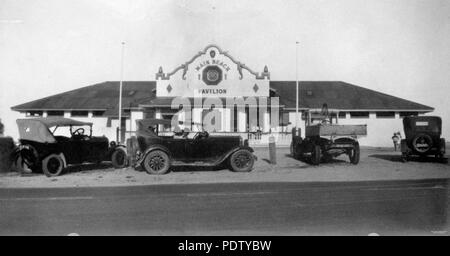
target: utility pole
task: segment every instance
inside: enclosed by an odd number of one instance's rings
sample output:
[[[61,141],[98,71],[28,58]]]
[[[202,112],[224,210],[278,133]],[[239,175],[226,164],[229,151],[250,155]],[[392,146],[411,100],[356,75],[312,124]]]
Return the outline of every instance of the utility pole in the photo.
[[[122,42],[121,57],[121,70],[119,88],[119,129],[118,128],[119,136],[119,142],[123,142],[122,131],[121,133],[122,127],[122,121],[121,123],[122,117],[122,93],[123,81],[124,63],[124,54],[125,42]]]
[[[296,66],[295,64],[296,70],[296,111],[295,120],[295,124],[296,132],[298,129],[298,123],[299,115],[298,117],[299,107],[299,89],[298,72],[298,46],[299,42],[297,40],[296,42]]]

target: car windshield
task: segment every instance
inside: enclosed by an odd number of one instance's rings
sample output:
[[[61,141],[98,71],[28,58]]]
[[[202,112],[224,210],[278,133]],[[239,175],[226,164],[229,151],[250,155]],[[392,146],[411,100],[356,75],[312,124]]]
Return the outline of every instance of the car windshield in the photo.
[[[57,136],[61,137],[71,137],[74,135],[85,135],[89,136],[90,134],[91,126],[87,125],[82,125],[78,126],[66,127],[67,126],[61,127],[57,126],[50,128],[50,130],[55,137]]]

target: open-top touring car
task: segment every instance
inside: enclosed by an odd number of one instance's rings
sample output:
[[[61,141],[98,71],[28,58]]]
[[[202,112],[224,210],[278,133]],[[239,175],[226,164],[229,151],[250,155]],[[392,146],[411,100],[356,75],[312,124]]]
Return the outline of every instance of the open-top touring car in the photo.
[[[159,132],[159,127],[163,125],[170,126],[171,120],[155,119],[145,119],[141,120],[137,120],[137,142],[139,150],[137,164],[142,166],[145,171],[150,174],[166,174],[171,166],[217,166],[226,163],[231,170],[238,172],[248,172],[252,170],[256,158],[253,154],[253,149],[247,145],[240,136],[210,136],[207,131],[199,131],[190,139],[190,131],[182,131],[176,132],[171,136],[165,136]]]
[[[19,142],[20,143],[15,154],[15,163],[17,168],[23,169],[28,168],[35,172],[43,171],[48,176],[56,176],[60,175],[64,168],[72,164],[79,164],[87,162],[92,163],[98,163],[104,161],[111,161],[115,168],[124,168],[127,164],[127,153],[124,145],[119,145],[113,141],[109,142],[108,138],[104,137],[96,137],[92,136],[92,123],[88,122],[82,122],[67,118],[57,117],[48,117],[46,118],[18,119],[17,122],[20,137]],[[69,136],[57,135],[57,131],[61,128],[70,128],[65,133]],[[85,127],[89,129],[89,133],[87,134]]]

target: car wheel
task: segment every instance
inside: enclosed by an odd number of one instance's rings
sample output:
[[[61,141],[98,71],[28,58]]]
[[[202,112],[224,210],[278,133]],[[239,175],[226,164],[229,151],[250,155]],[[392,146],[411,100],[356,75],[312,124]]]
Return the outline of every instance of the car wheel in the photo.
[[[355,141],[353,149],[352,148],[349,152],[349,158],[351,163],[355,165],[359,163],[360,157],[360,150],[359,143]]]
[[[319,145],[314,145],[313,148],[311,156],[311,163],[314,165],[318,165],[320,163],[321,155],[321,150]]]
[[[125,149],[121,147],[117,147],[112,154],[111,158],[112,164],[114,168],[123,168],[127,166],[127,153]]]
[[[169,156],[164,152],[160,150],[154,150],[147,154],[144,159],[142,163],[142,166],[147,173],[152,174],[165,174],[168,172],[170,165],[170,161]]]
[[[247,150],[243,149],[242,149],[233,153],[230,158],[230,162],[231,170],[235,172],[249,172],[252,170],[254,163],[254,158],[251,152]]]
[[[60,175],[63,170],[64,166],[64,163],[62,159],[59,155],[55,154],[52,154],[48,156],[42,161],[42,167],[44,174],[48,177],[52,177]]]

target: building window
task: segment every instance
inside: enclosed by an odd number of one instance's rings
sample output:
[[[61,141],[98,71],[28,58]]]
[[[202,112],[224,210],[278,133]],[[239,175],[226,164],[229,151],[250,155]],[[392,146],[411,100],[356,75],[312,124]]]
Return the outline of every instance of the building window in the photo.
[[[88,115],[88,111],[72,111],[71,114],[72,117],[87,117]]]
[[[29,117],[42,117],[43,115],[43,111],[28,111],[30,112],[26,112],[26,116]]]
[[[395,112],[376,112],[376,118],[395,118]]]
[[[283,112],[281,116],[280,117],[281,121],[280,119],[280,125],[282,126],[286,126],[290,124],[289,117],[289,112]]]
[[[345,119],[346,117],[346,112],[339,112],[339,119]]]
[[[64,116],[64,111],[48,111],[47,114],[49,116]]]
[[[105,111],[93,111],[92,114],[93,117],[102,117],[104,115]]]
[[[418,112],[400,112],[400,116],[401,118],[409,116],[418,116]]]
[[[353,118],[369,118],[369,112],[350,112],[350,117]]]
[[[156,116],[156,111],[153,109],[147,109],[145,110],[143,115],[144,119],[155,118]]]

